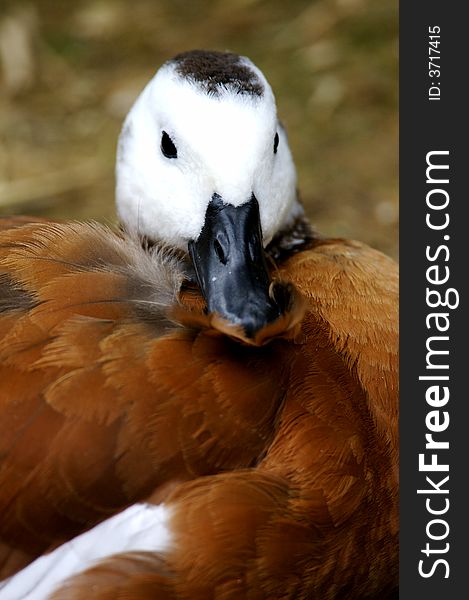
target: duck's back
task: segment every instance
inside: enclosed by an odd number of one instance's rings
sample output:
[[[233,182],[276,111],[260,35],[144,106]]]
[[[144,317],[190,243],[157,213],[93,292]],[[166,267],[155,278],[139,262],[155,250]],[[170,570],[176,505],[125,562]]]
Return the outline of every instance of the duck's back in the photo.
[[[212,330],[191,325],[191,315],[200,313],[200,299],[177,296],[184,275],[176,258],[142,248],[139,243],[99,225],[12,222],[0,235],[0,399],[1,456],[0,493],[2,577],[12,573],[36,556],[133,503],[151,496],[153,502],[168,500],[179,506],[173,533],[180,542],[172,564],[188,582],[195,553],[200,564],[214,556],[209,540],[200,539],[207,505],[206,487],[215,475],[210,497],[213,508],[226,497],[225,484],[233,492],[240,481],[249,497],[249,489],[270,489],[264,514],[274,511],[265,539],[265,550],[283,547],[262,574],[254,564],[250,577],[259,587],[284,585],[297,570],[292,559],[317,572],[317,590],[326,598],[331,589],[360,584],[369,576],[369,563],[358,568],[353,555],[358,543],[369,556],[384,547],[376,561],[374,586],[379,590],[384,576],[392,588],[395,572],[384,573],[386,562],[396,564],[397,539],[397,269],[391,260],[361,244],[339,240],[316,240],[308,250],[293,255],[280,265],[278,276],[293,283],[307,300],[306,314],[295,338],[274,340],[262,347],[248,347]],[[306,577],[297,597],[309,597],[311,580]],[[289,548],[280,538],[285,534],[299,543]],[[342,587],[335,580],[337,563],[344,574]],[[250,524],[266,533],[263,518]],[[202,597],[210,583],[197,582]],[[180,321],[181,311],[190,318]]]

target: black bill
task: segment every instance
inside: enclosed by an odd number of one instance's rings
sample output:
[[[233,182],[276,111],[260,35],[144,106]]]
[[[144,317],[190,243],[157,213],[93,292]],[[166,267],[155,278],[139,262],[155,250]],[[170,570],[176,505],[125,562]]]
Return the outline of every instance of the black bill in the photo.
[[[219,194],[214,194],[207,208],[204,226],[197,240],[189,242],[189,250],[194,266],[198,283],[207,304],[208,313],[214,312],[236,325],[242,326],[248,337],[254,336],[256,332],[277,319],[281,313],[279,306],[269,294],[270,281],[262,241],[262,235],[258,202],[253,194],[248,203],[236,207],[224,203]]]

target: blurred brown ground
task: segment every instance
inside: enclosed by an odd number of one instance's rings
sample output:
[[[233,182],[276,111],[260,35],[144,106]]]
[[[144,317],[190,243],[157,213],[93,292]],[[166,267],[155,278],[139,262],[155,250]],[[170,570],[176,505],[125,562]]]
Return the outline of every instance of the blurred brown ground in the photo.
[[[0,214],[23,213],[114,222],[113,177],[115,146],[121,123],[133,100],[161,63],[178,52],[194,48],[229,50],[248,56],[264,71],[276,94],[279,114],[288,131],[299,174],[299,188],[312,223],[326,235],[358,238],[396,257],[398,220],[397,166],[397,0],[268,0],[195,0],[98,0],[78,1],[44,0],[0,0]]]

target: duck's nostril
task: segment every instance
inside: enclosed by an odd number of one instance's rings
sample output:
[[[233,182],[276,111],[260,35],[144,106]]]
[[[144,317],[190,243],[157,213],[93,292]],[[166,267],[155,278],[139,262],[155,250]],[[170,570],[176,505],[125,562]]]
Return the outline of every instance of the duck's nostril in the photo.
[[[253,264],[256,264],[259,260],[259,252],[254,239],[250,239],[248,243],[248,250],[250,259]]]
[[[227,261],[227,256],[219,240],[215,239],[213,243],[214,249],[217,256],[220,262],[224,265],[226,265]]]

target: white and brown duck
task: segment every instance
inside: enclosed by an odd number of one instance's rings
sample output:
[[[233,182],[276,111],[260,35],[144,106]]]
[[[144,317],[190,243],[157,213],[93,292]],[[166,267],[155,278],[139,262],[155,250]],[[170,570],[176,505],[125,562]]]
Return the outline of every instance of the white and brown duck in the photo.
[[[385,599],[396,592],[398,561],[398,478],[397,267],[391,259],[358,242],[320,237],[309,228],[296,192],[295,170],[285,133],[277,118],[274,96],[262,72],[246,58],[226,53],[193,51],[176,57],[162,66],[132,107],[120,136],[117,163],[117,209],[123,228],[117,232],[99,224],[59,223],[16,218],[0,220],[0,554],[0,600],[215,599]]]

